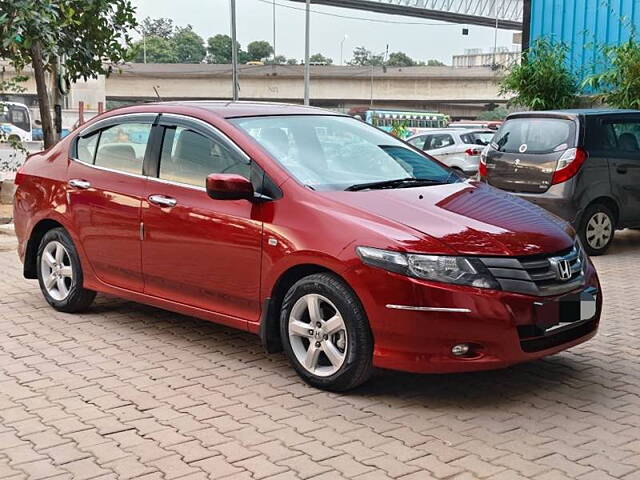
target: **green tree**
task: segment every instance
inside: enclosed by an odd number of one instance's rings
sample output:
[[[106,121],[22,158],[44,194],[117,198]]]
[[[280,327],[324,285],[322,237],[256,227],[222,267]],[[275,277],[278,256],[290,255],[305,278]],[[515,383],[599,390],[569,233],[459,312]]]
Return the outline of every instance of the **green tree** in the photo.
[[[202,37],[195,33],[191,25],[187,25],[186,27],[178,27],[171,38],[176,58],[178,63],[200,63],[204,58],[207,52]]]
[[[426,61],[426,66],[444,66],[446,65],[442,62],[436,59],[430,59]]]
[[[207,59],[208,63],[219,64],[230,64],[232,61],[232,38],[228,35],[218,34],[207,39],[207,52],[208,54]],[[239,42],[236,42],[238,51],[240,51],[241,47]]]
[[[297,65],[298,63],[297,59],[293,58],[290,58],[286,60],[286,64],[289,65]]]
[[[265,59],[269,57],[273,53],[273,49],[269,42],[265,41],[253,41],[247,45],[247,52],[249,61],[260,61]]]
[[[362,66],[372,65],[377,66],[382,65],[384,61],[384,57],[381,55],[373,55],[371,51],[362,46],[360,47],[356,47],[353,52],[353,56],[352,60],[348,62],[349,65]]]
[[[390,54],[388,59],[386,63],[388,66],[395,67],[405,67],[412,66],[416,65],[416,62],[406,54],[402,52],[394,52]]]
[[[602,48],[607,67],[603,72],[589,77],[584,81],[583,85],[597,92],[596,96],[606,104],[612,107],[622,109],[640,109],[640,45],[633,35],[628,41],[618,45],[606,46]]]
[[[19,73],[30,64],[33,69],[46,149],[55,143],[55,136],[46,81],[46,72],[51,72],[54,79],[60,74],[65,80],[72,81],[109,73],[108,63],[116,63],[126,58],[129,32],[136,27],[135,10],[128,0],[13,0],[0,0],[0,57],[8,60]],[[63,63],[64,70],[59,71],[57,67],[59,61]]]
[[[320,53],[316,53],[316,54],[311,55],[309,59],[310,63],[314,63],[325,64],[329,65],[333,64],[333,59],[324,56]]]
[[[174,29],[173,20],[168,18],[151,19],[150,17],[146,17],[142,22],[140,28],[141,33],[146,36],[154,36],[163,38],[168,40],[174,35]]]
[[[539,39],[523,54],[521,64],[513,65],[500,83],[500,94],[504,96],[513,95],[509,103],[535,110],[557,109],[568,108],[576,103],[579,92],[578,82],[574,73],[567,67],[566,60],[568,48],[566,45],[552,43],[545,39]]]
[[[285,64],[287,60],[285,56],[283,55],[276,55],[276,57],[274,58],[269,59],[264,62],[267,64],[275,64],[280,65]]]
[[[500,121],[504,120],[509,113],[508,109],[502,106],[498,106],[491,110],[487,110],[479,113],[476,120],[489,121]]]
[[[128,58],[132,61],[138,63],[143,63],[145,60],[149,63],[177,63],[179,62],[175,49],[175,45],[171,39],[166,39],[162,37],[154,36],[150,36],[135,42],[131,47]],[[146,58],[145,56],[146,49]]]

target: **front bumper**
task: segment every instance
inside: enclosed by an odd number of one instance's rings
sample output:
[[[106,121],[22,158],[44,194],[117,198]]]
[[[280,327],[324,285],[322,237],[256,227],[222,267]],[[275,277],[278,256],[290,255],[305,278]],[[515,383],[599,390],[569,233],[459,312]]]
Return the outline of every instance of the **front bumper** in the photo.
[[[444,373],[496,369],[554,354],[583,342],[594,336],[598,327],[602,303],[601,291],[595,270],[589,263],[585,272],[586,286],[597,290],[595,316],[545,333],[539,329],[534,306],[542,298],[508,292],[457,286],[419,280],[365,266],[359,267],[351,272],[354,277],[350,280],[361,297],[371,325],[375,343],[373,362],[376,367],[420,373]],[[452,346],[465,342],[473,346],[473,355],[457,358],[451,353]],[[388,308],[387,305],[417,306],[456,310],[436,311],[417,311]],[[544,297],[545,302],[557,297]]]

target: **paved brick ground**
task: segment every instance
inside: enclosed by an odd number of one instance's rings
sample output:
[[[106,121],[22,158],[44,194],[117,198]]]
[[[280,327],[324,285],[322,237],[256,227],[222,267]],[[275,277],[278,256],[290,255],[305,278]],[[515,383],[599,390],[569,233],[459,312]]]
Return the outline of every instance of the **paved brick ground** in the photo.
[[[478,374],[427,376],[380,372],[366,386],[347,395],[326,394],[307,387],[296,378],[282,355],[265,355],[256,337],[149,307],[102,297],[87,315],[58,314],[46,306],[35,282],[22,280],[18,261],[6,238],[0,246],[0,478],[130,478],[329,479],[346,478],[369,479],[490,478],[498,480],[579,478],[585,480],[640,479],[640,287],[637,268],[640,258],[640,232],[626,232],[619,236],[610,255],[597,259],[606,299],[602,328],[596,340],[555,357],[501,371]]]

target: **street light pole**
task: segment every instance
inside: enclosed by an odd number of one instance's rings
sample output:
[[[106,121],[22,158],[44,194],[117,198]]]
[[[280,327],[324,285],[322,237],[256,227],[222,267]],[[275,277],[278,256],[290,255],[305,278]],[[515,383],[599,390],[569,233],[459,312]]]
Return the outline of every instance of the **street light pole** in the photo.
[[[309,92],[310,70],[309,60],[310,56],[310,0],[306,0],[306,14],[305,37],[305,56],[304,79],[304,105],[310,105]]]
[[[349,38],[347,34],[346,33],[343,37],[343,38],[340,43],[340,64],[341,66],[344,65],[343,60],[343,49],[345,40]]]
[[[231,26],[232,48],[232,80],[233,84],[232,89],[232,97],[233,101],[237,101],[239,97],[238,84],[238,56],[236,34],[236,0],[230,0],[231,18]]]

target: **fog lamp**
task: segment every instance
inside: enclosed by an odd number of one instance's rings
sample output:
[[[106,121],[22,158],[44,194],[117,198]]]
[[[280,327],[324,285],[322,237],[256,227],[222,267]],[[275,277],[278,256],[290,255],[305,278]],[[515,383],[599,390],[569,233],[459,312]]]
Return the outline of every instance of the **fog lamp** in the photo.
[[[469,351],[469,345],[465,343],[461,343],[463,344],[457,344],[452,347],[451,351],[454,356],[462,356],[466,355]]]

